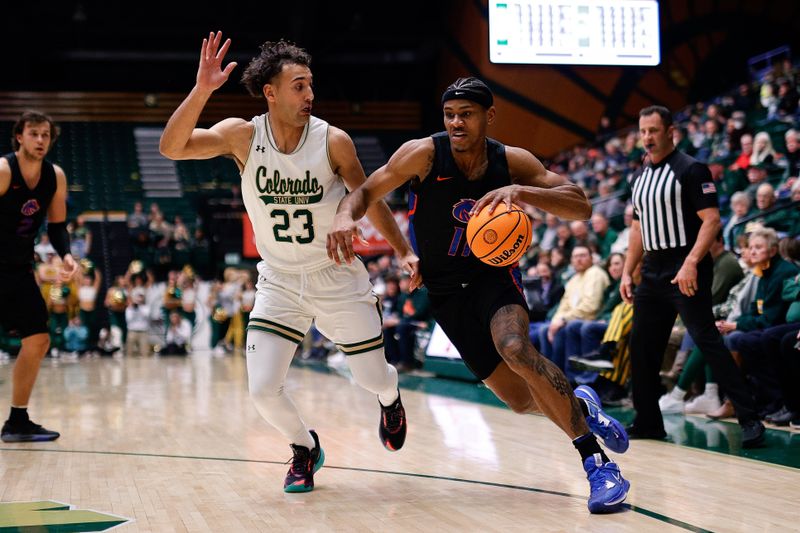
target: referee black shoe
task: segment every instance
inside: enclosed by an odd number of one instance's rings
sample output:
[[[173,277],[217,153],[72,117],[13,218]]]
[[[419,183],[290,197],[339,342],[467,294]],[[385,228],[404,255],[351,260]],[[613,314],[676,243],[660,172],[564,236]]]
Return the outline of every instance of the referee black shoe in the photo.
[[[398,398],[389,406],[384,406],[379,402],[381,409],[381,418],[379,428],[379,435],[381,442],[386,449],[390,451],[397,451],[401,449],[405,441],[407,430],[407,424],[405,412],[398,390]]]
[[[41,425],[36,424],[29,420],[12,423],[8,421],[5,422],[0,433],[0,437],[3,442],[39,442],[52,441],[60,437],[60,433],[43,428]]]
[[[751,448],[758,447],[764,444],[765,438],[765,427],[761,422],[757,420],[742,423],[742,446],[745,448]]]

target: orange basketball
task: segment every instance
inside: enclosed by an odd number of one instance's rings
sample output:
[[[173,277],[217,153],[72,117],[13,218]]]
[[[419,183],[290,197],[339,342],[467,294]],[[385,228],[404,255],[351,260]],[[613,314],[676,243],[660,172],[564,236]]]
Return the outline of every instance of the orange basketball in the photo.
[[[513,204],[509,211],[505,203],[499,203],[490,216],[488,204],[479,213],[469,219],[466,231],[468,244],[473,254],[481,261],[492,266],[503,267],[517,262],[527,250],[531,242],[532,232],[531,222],[527,214],[519,207]]]

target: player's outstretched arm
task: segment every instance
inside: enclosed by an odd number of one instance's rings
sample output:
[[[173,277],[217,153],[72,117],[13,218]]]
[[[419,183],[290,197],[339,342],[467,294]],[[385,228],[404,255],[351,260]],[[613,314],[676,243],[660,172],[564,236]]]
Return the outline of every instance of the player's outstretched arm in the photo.
[[[195,85],[191,92],[170,117],[160,140],[160,152],[166,157],[177,160],[184,159],[205,159],[221,155],[234,154],[234,138],[236,130],[246,127],[247,123],[240,119],[226,119],[209,129],[195,128],[196,124],[203,109],[213,92],[224,84],[237,64],[232,62],[222,68],[222,63],[231,43],[230,38],[220,46],[222,32],[212,33],[207,38],[203,39]]]
[[[545,169],[543,165],[533,154],[522,148],[506,146],[506,155],[513,184],[490,192],[476,202],[471,212],[473,214],[480,212],[487,204],[492,208],[504,201],[509,207],[512,202],[523,202],[568,220],[585,220],[591,217],[591,205],[581,189],[565,177]]]

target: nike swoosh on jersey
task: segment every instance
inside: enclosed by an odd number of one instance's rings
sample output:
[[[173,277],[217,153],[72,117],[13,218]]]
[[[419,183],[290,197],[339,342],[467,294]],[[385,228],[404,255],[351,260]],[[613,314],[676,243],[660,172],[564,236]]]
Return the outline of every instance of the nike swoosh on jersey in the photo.
[[[449,180],[453,178],[452,176],[450,177],[446,177],[438,176],[436,179],[436,181],[444,181]]]

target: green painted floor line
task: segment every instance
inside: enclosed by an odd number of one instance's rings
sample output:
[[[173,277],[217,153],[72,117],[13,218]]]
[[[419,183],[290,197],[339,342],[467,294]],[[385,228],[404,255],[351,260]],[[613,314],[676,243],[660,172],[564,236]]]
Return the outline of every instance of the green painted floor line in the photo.
[[[676,445],[741,457],[772,464],[793,468],[800,468],[800,433],[768,428],[765,435],[765,446],[754,449],[744,449],[741,445],[741,434],[738,424],[725,421],[716,421],[699,416],[665,415],[664,420],[668,438],[667,442]],[[422,376],[410,374],[401,374],[399,382],[401,388],[493,406],[507,408],[491,391],[482,384],[454,379]],[[610,408],[606,411],[626,425],[632,422],[634,414],[631,408]],[[295,360],[294,365],[325,373],[340,373],[319,362],[306,362]]]
[[[399,476],[479,485],[563,497],[585,501],[587,496],[539,488],[463,478],[399,471],[337,466],[326,464],[323,468],[328,469]],[[239,462],[253,464],[265,464],[285,466],[286,461],[279,461],[203,456],[146,453],[140,452],[123,452],[84,450],[50,449],[34,448],[12,448],[0,447],[0,452],[57,453],[159,458],[199,460],[226,462]],[[710,531],[693,525],[641,507],[629,504],[622,504],[623,509],[690,531],[701,533]]]

